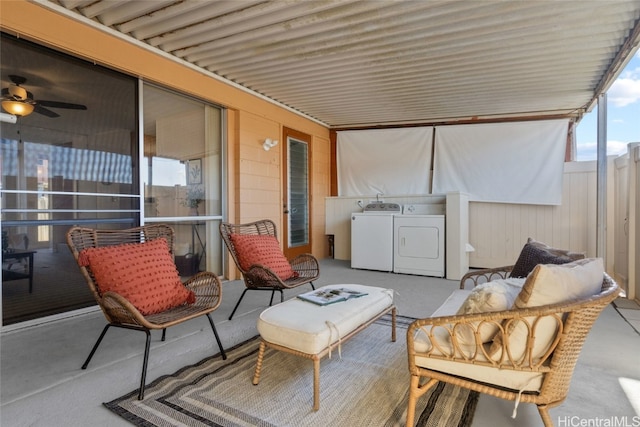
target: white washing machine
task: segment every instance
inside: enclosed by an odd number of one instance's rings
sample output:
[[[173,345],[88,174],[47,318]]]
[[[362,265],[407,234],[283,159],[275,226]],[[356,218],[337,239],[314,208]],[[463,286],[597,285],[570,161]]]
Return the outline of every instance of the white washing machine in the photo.
[[[402,214],[394,216],[394,272],[419,275],[445,277],[445,206],[436,204],[409,204],[404,206]]]
[[[361,213],[353,213],[351,219],[351,267],[357,269],[365,269],[393,272],[393,264],[394,252],[393,248],[394,216],[401,213],[401,208],[400,204],[379,202],[367,204]]]

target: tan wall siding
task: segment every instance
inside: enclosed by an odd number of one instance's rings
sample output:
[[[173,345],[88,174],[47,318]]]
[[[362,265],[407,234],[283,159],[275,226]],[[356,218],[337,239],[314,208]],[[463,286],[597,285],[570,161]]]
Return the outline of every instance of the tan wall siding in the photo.
[[[238,221],[244,223],[266,218],[272,219],[276,224],[281,224],[282,210],[281,159],[282,159],[281,150],[284,144],[279,144],[267,152],[261,147],[265,138],[279,139],[280,131],[279,123],[245,112],[240,113],[240,141],[238,178],[239,182],[238,191],[239,203],[241,207]]]
[[[313,219],[312,225],[313,247],[313,253],[322,258],[329,256],[328,241],[326,235],[326,229],[325,225],[326,219],[325,198],[330,194],[331,178],[330,168],[331,166],[331,146],[329,138],[315,137],[312,142],[312,161],[313,185],[311,191]]]
[[[237,209],[236,222],[250,222],[267,217],[280,224],[279,231],[281,237],[283,214],[283,188],[282,184],[283,168],[282,162],[283,156],[282,150],[286,147],[283,141],[267,152],[261,147],[265,137],[281,140],[282,128],[281,124],[251,113],[241,112],[239,131],[239,166],[235,176],[236,181]],[[325,198],[330,192],[330,146],[329,137],[312,136],[311,150],[312,164],[311,201],[312,253],[321,259],[329,255],[327,240],[325,233]]]

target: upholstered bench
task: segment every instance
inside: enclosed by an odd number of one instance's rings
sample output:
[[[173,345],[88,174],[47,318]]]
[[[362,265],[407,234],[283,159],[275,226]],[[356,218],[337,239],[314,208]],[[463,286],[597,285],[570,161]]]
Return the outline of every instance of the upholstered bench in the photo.
[[[320,359],[326,355],[385,314],[392,313],[392,341],[396,341],[396,311],[393,301],[393,290],[383,288],[352,284],[328,285],[320,289],[344,288],[368,294],[367,295],[328,305],[322,306],[297,298],[291,299],[263,311],[257,322],[257,329],[261,336],[261,342],[253,382],[254,386],[259,384],[264,354],[267,347],[311,359],[314,366],[314,410],[319,410],[319,377]]]

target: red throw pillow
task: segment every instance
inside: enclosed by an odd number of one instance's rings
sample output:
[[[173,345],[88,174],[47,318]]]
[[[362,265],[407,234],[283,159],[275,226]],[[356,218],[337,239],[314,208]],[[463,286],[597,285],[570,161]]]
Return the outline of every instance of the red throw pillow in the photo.
[[[286,280],[297,275],[293,270],[289,262],[281,251],[279,243],[275,237],[267,235],[249,235],[231,234],[230,238],[236,250],[236,252],[241,268],[246,271],[254,264],[259,264],[269,268],[282,280]]]
[[[195,294],[184,286],[181,282],[174,262],[165,239],[161,238],[141,243],[134,243],[84,249],[80,254],[78,262],[81,266],[89,267],[94,277],[100,293],[111,291],[119,294],[128,300],[144,315],[158,313],[183,304],[195,302]]]

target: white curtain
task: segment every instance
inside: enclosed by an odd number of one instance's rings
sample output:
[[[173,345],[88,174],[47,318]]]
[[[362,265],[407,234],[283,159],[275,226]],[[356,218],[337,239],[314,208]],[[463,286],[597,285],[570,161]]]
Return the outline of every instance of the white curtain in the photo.
[[[430,187],[430,173],[432,153],[433,127],[413,128],[347,131],[337,131],[337,162],[338,196],[349,196],[374,195],[379,193],[392,195],[428,194]]]
[[[563,169],[568,127],[568,120],[547,120],[522,122],[442,126],[436,128],[433,188],[433,193],[446,193],[452,191],[464,192],[470,194],[470,200],[481,201],[532,204],[549,204],[556,205],[561,203]]]

